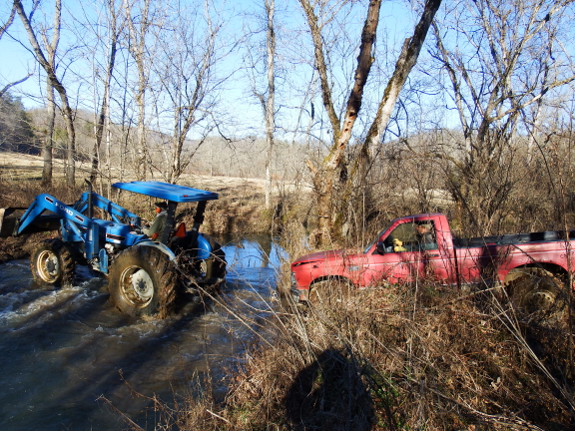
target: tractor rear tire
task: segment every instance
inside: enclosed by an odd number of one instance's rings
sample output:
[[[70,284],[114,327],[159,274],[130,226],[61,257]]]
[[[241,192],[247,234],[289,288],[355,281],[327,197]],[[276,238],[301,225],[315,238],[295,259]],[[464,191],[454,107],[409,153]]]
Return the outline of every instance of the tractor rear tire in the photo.
[[[174,265],[164,253],[152,247],[133,247],[125,250],[115,258],[111,266],[108,281],[112,300],[118,309],[124,313],[134,317],[156,315],[160,318],[164,318],[171,314],[176,297],[177,279]]]
[[[36,284],[43,286],[53,286],[57,287],[72,284],[75,272],[76,266],[72,251],[64,242],[59,239],[54,239],[50,240],[46,240],[35,249],[31,256],[30,265],[33,278]]]
[[[525,268],[520,268],[510,271],[506,278],[505,284],[512,302],[518,309],[530,315],[536,313],[546,316],[559,315],[565,309],[565,302],[562,297],[562,290],[564,283],[550,272],[542,268],[530,267]]]

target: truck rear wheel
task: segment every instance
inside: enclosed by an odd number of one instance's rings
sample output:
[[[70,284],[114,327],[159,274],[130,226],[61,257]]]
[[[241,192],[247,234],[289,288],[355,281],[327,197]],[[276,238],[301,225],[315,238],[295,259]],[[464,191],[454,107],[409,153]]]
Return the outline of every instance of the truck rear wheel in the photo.
[[[155,248],[147,247],[134,247],[124,251],[116,257],[110,268],[109,279],[109,288],[112,300],[119,310],[133,317],[158,314],[161,319],[170,314],[176,297],[176,289],[177,279],[173,264],[165,254]]]
[[[555,276],[550,272],[542,268],[529,267],[527,268],[520,268],[510,271],[506,278],[505,284],[512,301],[517,307],[529,314],[537,312],[541,312],[545,314],[554,314],[559,313],[565,308],[565,302],[562,298],[561,292],[564,284]]]
[[[71,250],[61,239],[46,240],[36,248],[32,254],[30,265],[34,281],[41,286],[59,286],[71,284],[75,273],[75,262]]]

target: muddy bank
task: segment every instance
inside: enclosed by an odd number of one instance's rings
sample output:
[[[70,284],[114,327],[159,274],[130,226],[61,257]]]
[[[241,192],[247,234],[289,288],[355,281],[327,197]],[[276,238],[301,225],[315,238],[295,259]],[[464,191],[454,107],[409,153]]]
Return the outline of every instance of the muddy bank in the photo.
[[[0,238],[0,263],[4,263],[11,260],[29,258],[33,250],[42,242],[48,239],[53,238],[58,234],[53,232],[49,232],[47,233],[40,233],[28,234],[15,237]]]

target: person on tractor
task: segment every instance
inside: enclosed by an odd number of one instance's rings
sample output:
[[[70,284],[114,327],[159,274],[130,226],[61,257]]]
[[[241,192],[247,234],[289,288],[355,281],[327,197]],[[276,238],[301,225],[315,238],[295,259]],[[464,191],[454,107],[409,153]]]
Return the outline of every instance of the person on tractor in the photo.
[[[161,237],[165,227],[167,216],[167,212],[168,206],[166,202],[156,202],[155,206],[156,216],[151,226],[149,227],[143,227],[142,232],[153,240],[155,240]]]

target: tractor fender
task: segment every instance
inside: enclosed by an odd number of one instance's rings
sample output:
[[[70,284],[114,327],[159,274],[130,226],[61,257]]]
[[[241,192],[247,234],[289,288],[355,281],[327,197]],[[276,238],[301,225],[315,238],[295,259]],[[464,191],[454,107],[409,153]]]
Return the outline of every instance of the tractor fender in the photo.
[[[197,240],[197,253],[196,258],[200,260],[204,260],[209,259],[213,251],[212,247],[208,238],[201,234],[199,234]]]
[[[141,241],[134,245],[140,247],[148,247],[157,249],[168,257],[170,261],[176,262],[176,256],[174,252],[164,244],[147,239]]]

